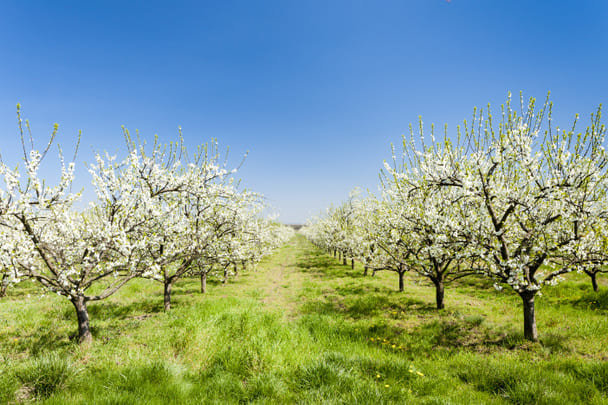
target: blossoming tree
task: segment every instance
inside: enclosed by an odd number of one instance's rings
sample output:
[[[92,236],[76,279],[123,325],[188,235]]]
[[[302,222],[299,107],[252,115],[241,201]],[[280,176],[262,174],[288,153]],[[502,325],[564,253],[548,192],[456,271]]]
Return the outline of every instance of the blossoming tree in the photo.
[[[509,287],[522,298],[524,321],[524,337],[534,341],[538,339],[534,306],[534,299],[543,286],[557,283],[563,274],[573,270],[573,266],[556,265],[553,260],[565,252],[586,248],[582,235],[607,213],[603,193],[606,176],[606,156],[603,146],[605,129],[600,123],[600,112],[593,116],[591,124],[584,133],[576,134],[574,130],[564,131],[552,129],[551,106],[548,99],[542,107],[535,109],[535,100],[531,99],[519,114],[511,107],[510,98],[502,110],[502,118],[497,129],[490,113],[484,121],[481,111],[474,114],[473,122],[468,126],[465,120],[463,137],[459,132],[459,143],[453,144],[448,138],[413,150],[419,169],[430,187],[451,187],[468,206],[467,220],[458,233],[469,242],[469,254],[480,259],[484,263],[478,270],[501,284]]]
[[[379,236],[377,244],[387,251],[398,252],[404,258],[406,267],[417,274],[430,280],[435,287],[436,309],[444,309],[445,284],[474,273],[471,269],[471,259],[465,261],[468,242],[458,229],[466,219],[463,210],[463,203],[451,189],[444,188],[434,189],[427,187],[426,182],[407,166],[391,167],[387,165],[383,187],[384,210],[382,223],[386,229],[384,233],[390,233],[391,237]]]
[[[132,189],[115,188],[126,183],[107,183],[104,190],[98,186],[98,193],[108,192],[107,198],[101,198],[86,209],[78,212],[73,206],[79,195],[71,193],[70,189],[74,176],[74,162],[66,164],[60,151],[60,180],[56,186],[50,188],[39,175],[41,164],[53,141],[57,130],[57,125],[43,154],[33,149],[28,153],[25,146],[23,130],[21,134],[24,152],[24,170],[11,169],[2,163],[0,170],[4,175],[2,228],[4,234],[10,231],[14,248],[10,253],[10,259],[20,274],[38,282],[47,289],[69,299],[76,311],[80,342],[88,342],[92,340],[86,303],[107,298],[128,281],[143,271],[140,265],[146,240],[140,232],[141,215],[138,211],[138,194]],[[94,295],[86,292],[94,285],[102,286]],[[22,123],[19,115],[20,128]]]

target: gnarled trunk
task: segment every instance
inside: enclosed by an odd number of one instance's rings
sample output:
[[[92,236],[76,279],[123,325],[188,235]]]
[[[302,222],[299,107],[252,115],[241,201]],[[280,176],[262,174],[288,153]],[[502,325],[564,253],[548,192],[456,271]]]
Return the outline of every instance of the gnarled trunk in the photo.
[[[442,279],[434,279],[432,280],[435,286],[436,298],[436,308],[439,309],[444,309],[444,284]]]
[[[84,296],[77,296],[70,299],[76,310],[77,315],[78,325],[79,340],[80,344],[88,344],[92,342],[92,335],[90,330],[88,310],[87,311],[86,301]]]
[[[594,272],[590,277],[591,277],[592,286],[594,291],[597,292],[599,291],[599,287],[598,285],[596,275],[597,277],[597,273]]]
[[[172,286],[172,282],[165,280],[164,283],[164,311],[166,312],[170,311],[171,307],[171,298]]]
[[[594,292],[598,292],[599,290],[599,286],[597,280],[597,272],[593,271],[585,271],[586,274],[590,276],[592,285]]]
[[[206,272],[202,272],[200,277],[201,287],[201,293],[206,293],[207,279],[207,274]]]
[[[538,341],[538,334],[536,325],[535,312],[534,304],[535,292],[526,291],[519,294],[522,299],[523,303],[524,319],[524,337],[529,340],[534,342]]]
[[[366,264],[364,267],[364,271],[363,275],[366,276],[368,275],[368,267]]]
[[[5,274],[0,282],[0,298],[5,297],[8,289],[8,276]]]
[[[404,275],[406,271],[406,268],[404,264],[400,264],[398,268],[397,272],[399,276],[399,292],[403,292],[404,290]]]

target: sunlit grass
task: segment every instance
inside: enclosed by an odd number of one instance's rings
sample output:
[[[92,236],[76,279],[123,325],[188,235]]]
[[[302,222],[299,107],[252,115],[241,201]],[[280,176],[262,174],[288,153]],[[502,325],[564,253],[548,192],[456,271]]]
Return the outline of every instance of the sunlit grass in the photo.
[[[226,285],[210,281],[208,294],[199,294],[198,279],[184,279],[175,286],[171,313],[162,312],[162,292],[156,283],[137,279],[108,300],[90,305],[94,345],[84,349],[75,343],[76,327],[72,305],[58,296],[41,296],[35,286],[27,283],[15,289],[0,304],[0,403],[38,402],[56,404],[74,404],[307,403],[381,404],[386,403],[520,403],[608,403],[608,289],[604,283],[595,294],[585,276],[573,274],[568,282],[547,291],[536,301],[540,343],[530,343],[523,339],[519,298],[505,291],[498,293],[484,280],[467,280],[446,288],[446,310],[435,311],[433,286],[409,274],[404,293],[397,292],[397,275],[379,272],[375,277],[364,277],[358,263],[355,270],[320,252],[299,237],[259,265],[257,271],[243,273]]]

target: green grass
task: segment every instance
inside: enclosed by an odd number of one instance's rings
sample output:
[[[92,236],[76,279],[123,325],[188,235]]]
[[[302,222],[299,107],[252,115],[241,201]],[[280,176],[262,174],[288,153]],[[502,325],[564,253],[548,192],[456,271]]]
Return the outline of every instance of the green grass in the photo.
[[[408,274],[404,293],[397,292],[397,275],[379,272],[375,277],[364,277],[358,263],[354,271],[319,251],[299,236],[258,266],[258,270],[245,273],[225,285],[209,280],[209,294],[201,295],[197,279],[184,279],[175,286],[171,313],[163,313],[161,285],[145,280],[135,280],[110,299],[89,305],[94,344],[86,349],[75,344],[76,324],[72,304],[57,296],[42,296],[34,284],[22,283],[0,302],[0,403],[91,404],[291,403],[314,404],[471,404],[608,404],[608,287],[603,283],[598,294],[592,291],[587,277],[572,273],[566,283],[545,290],[536,303],[540,343],[531,343],[523,340],[520,299],[507,291],[497,292],[484,279],[469,279],[446,287],[446,310],[435,311],[433,286]]]

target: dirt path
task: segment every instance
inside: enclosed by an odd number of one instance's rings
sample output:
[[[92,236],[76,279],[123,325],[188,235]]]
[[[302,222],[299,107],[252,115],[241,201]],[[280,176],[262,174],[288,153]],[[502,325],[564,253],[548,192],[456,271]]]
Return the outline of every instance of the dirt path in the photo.
[[[303,243],[300,238],[294,238],[289,245],[282,248],[276,254],[275,260],[271,265],[269,269],[259,275],[265,278],[265,285],[261,301],[271,308],[285,311],[286,315],[293,314],[297,304],[298,293],[302,286],[302,273],[297,271],[297,258]]]

